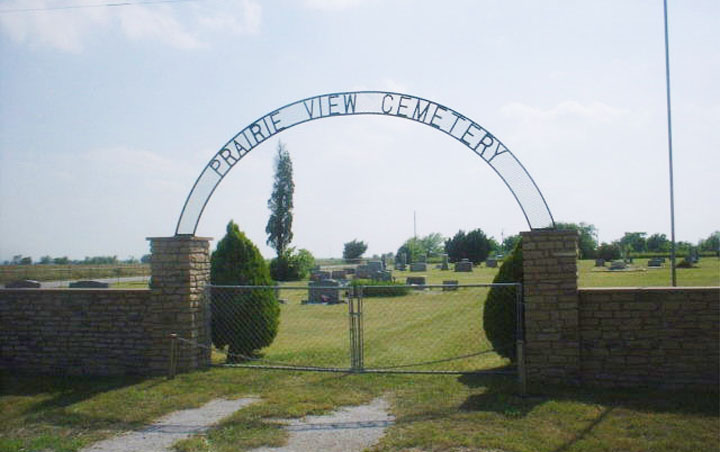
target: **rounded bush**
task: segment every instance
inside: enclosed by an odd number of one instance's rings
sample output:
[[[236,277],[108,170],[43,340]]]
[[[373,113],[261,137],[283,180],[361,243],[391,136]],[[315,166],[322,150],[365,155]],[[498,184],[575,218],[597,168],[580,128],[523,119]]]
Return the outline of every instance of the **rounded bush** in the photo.
[[[489,290],[485,305],[483,315],[484,328],[487,337],[498,354],[514,361],[516,357],[516,342],[517,336],[516,332],[517,322],[516,297],[509,287],[493,287]],[[493,283],[523,282],[522,240],[519,240],[512,252],[505,258],[497,274],[493,280]]]
[[[315,260],[312,254],[307,249],[300,249],[296,254],[292,248],[280,256],[272,259],[270,263],[270,274],[273,280],[278,281],[298,281],[306,278],[315,264]]]
[[[269,288],[232,288],[214,287],[211,296],[212,330],[212,342],[218,349],[228,345],[228,362],[241,360],[253,355],[259,350],[271,344],[277,334],[279,324],[280,308],[273,290]],[[217,286],[229,285],[268,286],[272,284],[267,264],[256,247],[239,229],[233,221],[228,224],[226,235],[218,244],[211,258],[211,283]]]

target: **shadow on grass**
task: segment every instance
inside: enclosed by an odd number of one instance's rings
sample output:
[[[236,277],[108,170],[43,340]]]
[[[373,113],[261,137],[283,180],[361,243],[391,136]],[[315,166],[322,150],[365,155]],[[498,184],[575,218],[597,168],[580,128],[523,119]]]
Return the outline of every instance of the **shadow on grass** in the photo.
[[[485,388],[485,392],[470,395],[458,408],[462,411],[479,411],[499,413],[509,418],[518,418],[527,416],[535,407],[551,401],[559,402],[570,401],[603,407],[599,415],[581,430],[574,434],[572,438],[552,452],[563,452],[569,450],[588,435],[614,411],[619,408],[648,413],[667,413],[716,417],[720,409],[720,395],[717,391],[681,390],[667,390],[648,388],[616,389],[552,385],[534,386],[528,387],[528,395],[520,396],[518,382],[513,378],[505,378],[489,375],[463,375],[457,380],[470,388]]]
[[[676,390],[645,388],[615,388],[581,387],[565,385],[543,385],[529,386],[527,396],[520,396],[518,383],[514,377],[501,377],[490,375],[462,375],[457,380],[470,388],[486,387],[485,393],[472,395],[461,405],[461,409],[469,411],[490,411],[503,412],[507,406],[512,406],[526,413],[536,406],[549,400],[562,401],[572,401],[591,404],[626,408],[641,412],[670,413],[717,416],[720,406],[720,392],[704,390]],[[493,370],[504,370],[508,368],[495,369]]]
[[[32,417],[38,417],[57,426],[84,425],[91,423],[99,423],[105,425],[117,425],[119,429],[127,426],[115,418],[89,417],[84,415],[65,412],[65,408],[92,398],[99,394],[134,385],[145,381],[147,377],[133,376],[101,377],[75,376],[60,376],[21,374],[0,371],[0,397],[16,396],[23,397],[33,397],[46,395],[30,405],[20,415]]]

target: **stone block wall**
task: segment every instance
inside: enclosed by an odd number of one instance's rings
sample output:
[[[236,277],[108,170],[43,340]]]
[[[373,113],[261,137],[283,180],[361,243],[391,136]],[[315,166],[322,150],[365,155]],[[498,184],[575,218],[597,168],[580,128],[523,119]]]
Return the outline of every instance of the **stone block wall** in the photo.
[[[151,283],[150,287],[154,297],[154,302],[149,312],[152,321],[147,332],[153,346],[165,359],[160,366],[152,369],[153,374],[167,371],[167,351],[169,335],[174,333],[181,337],[207,346],[207,348],[189,346],[186,342],[179,342],[177,367],[178,373],[209,366],[211,334],[210,327],[210,308],[209,301],[205,296],[205,288],[210,279],[210,262],[209,239],[191,236],[149,238],[151,245]]]
[[[151,238],[152,258],[151,262],[152,278],[149,290],[80,289],[0,289],[0,368],[19,371],[56,374],[112,375],[132,374],[158,375],[169,372],[170,333],[203,345],[210,345],[210,302],[204,295],[210,272],[209,239],[189,236]],[[205,367],[210,364],[210,347],[197,347],[179,341],[177,371],[181,372]]]
[[[717,388],[720,383],[720,288],[598,288],[579,290],[579,298],[581,378],[583,382],[606,386],[661,386],[668,387],[707,386]]]
[[[152,352],[146,332],[149,307],[152,303],[152,295],[150,290],[63,289],[0,289],[0,368],[47,374],[78,374],[99,375],[144,374],[151,365]],[[166,362],[168,346],[163,357]]]
[[[524,282],[526,365],[528,381],[569,382],[578,382],[580,377],[579,332],[577,280],[578,235],[576,231],[536,230],[522,233],[522,240]]]

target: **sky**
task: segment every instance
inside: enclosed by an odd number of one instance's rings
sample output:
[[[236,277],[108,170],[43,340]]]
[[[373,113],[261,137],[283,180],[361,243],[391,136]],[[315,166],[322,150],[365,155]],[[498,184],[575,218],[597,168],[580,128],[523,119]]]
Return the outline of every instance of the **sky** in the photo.
[[[556,221],[590,223],[597,227],[599,241],[613,241],[629,231],[670,234],[670,202],[662,0],[633,1],[369,0],[212,0],[149,2],[105,7],[102,0],[0,0],[0,262],[16,255],[83,257],[101,255],[138,258],[150,251],[146,238],[172,236],[189,191],[211,157],[248,124],[288,103],[326,93],[362,90],[394,91],[429,99],[459,112],[492,133],[511,150],[535,181]],[[344,243],[356,239],[369,243],[366,255],[394,252],[408,238],[437,232],[446,237],[478,227],[498,240],[529,228],[516,199],[489,165],[461,143],[432,128],[393,117],[346,116],[313,121],[288,129],[257,146],[231,169],[208,202],[195,234],[220,240],[232,218],[267,258],[275,253],[266,243],[267,202],[272,189],[275,149],[281,139],[292,157],[295,187],[292,247],[309,249],[316,257],[340,257]],[[669,12],[676,239],[695,242],[720,228],[718,169],[720,165],[720,3],[715,0],[669,0]]]

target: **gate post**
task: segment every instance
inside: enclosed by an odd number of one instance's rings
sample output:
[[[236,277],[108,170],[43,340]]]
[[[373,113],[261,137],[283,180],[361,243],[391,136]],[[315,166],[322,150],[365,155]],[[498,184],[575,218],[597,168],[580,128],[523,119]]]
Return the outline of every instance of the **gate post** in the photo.
[[[577,279],[578,231],[539,230],[521,233],[522,241],[524,279],[523,283],[525,312],[525,354],[527,377],[529,382],[579,383],[580,375],[579,321]]]
[[[210,345],[210,315],[209,302],[205,288],[209,284],[210,272],[209,243],[211,239],[191,236],[176,236],[174,237],[156,237],[148,238],[151,245],[151,275],[152,305],[148,310],[148,318],[144,319],[147,325],[149,348],[149,361],[150,373],[159,374],[168,370],[168,339],[171,334],[176,334],[178,339],[174,366],[179,373],[210,366]],[[203,347],[194,347],[182,342],[182,339],[198,343]]]

